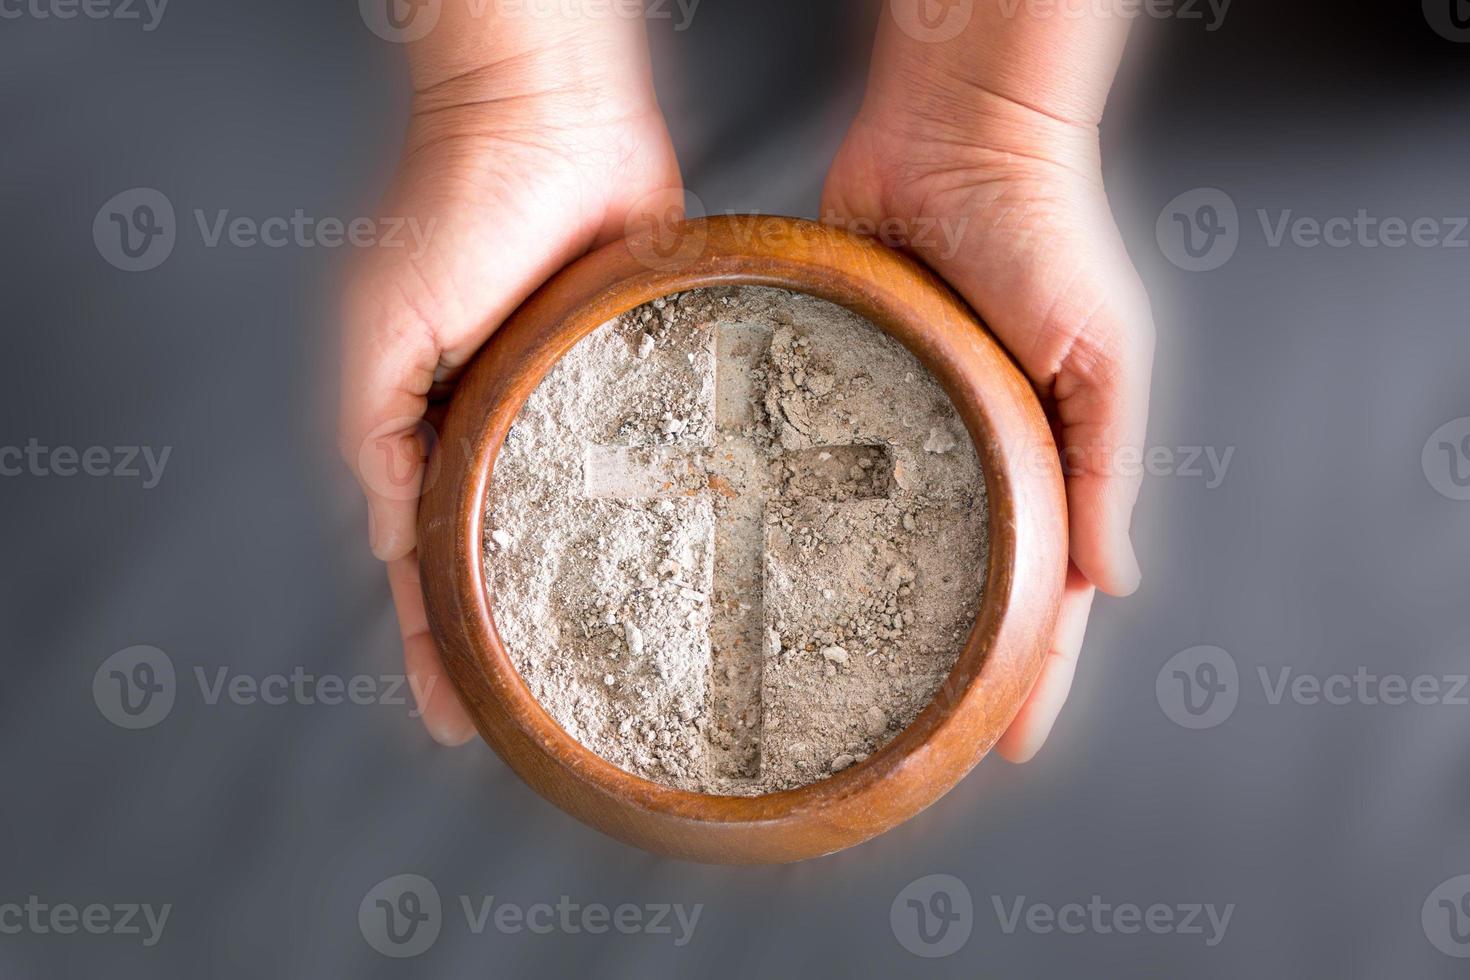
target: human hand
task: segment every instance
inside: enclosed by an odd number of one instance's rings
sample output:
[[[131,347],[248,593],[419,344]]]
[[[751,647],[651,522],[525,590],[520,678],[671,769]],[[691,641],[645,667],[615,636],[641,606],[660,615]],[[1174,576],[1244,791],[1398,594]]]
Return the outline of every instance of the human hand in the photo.
[[[430,735],[443,745],[460,745],[475,736],[474,723],[455,695],[428,627],[416,553],[416,515],[433,434],[425,413],[447,397],[462,369],[505,318],[553,273],[598,244],[621,238],[641,207],[667,201],[681,185],[677,164],[637,42],[578,32],[477,59],[478,67],[465,67],[462,30],[444,34],[457,47],[411,51],[417,92],[403,157],[383,213],[416,221],[429,240],[421,251],[379,248],[365,254],[346,295],[340,448],[367,496],[371,551],[386,564],[404,646],[406,671]]]
[[[1022,367],[1048,406],[1062,454],[1069,514],[1071,562],[1058,622],[1041,674],[1019,714],[995,748],[1013,763],[1029,761],[1045,741],[1068,695],[1096,589],[1121,596],[1135,591],[1141,577],[1128,533],[1140,477],[1117,466],[1118,452],[1139,450],[1144,436],[1154,341],[1148,301],[1114,224],[1102,185],[1095,123],[1033,108],[998,92],[919,69],[874,86],[833,164],[824,193],[823,220],[874,230],[916,254],[963,296]]]

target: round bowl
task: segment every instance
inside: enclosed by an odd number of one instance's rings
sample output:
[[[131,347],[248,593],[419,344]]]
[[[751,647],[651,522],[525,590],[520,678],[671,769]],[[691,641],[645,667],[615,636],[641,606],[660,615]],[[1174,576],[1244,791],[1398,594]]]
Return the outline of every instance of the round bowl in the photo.
[[[1029,383],[965,303],[918,263],[872,240],[822,224],[772,216],[723,216],[654,229],[602,248],[572,264],[526,301],[486,344],[460,382],[445,419],[419,513],[419,553],[429,620],[450,676],[483,737],[532,788],[568,813],[614,837],[656,853],[705,862],[739,864],[790,862],[823,855],[867,840],[914,816],[948,791],[983,757],[1012,721],[1037,678],[1053,629],[1066,571],[1067,528],[1061,472],[1048,423]],[[524,683],[497,631],[482,565],[485,505],[498,452],[521,407],[556,362],[580,340],[613,317],[671,293],[730,284],[778,287],[819,297],[857,312],[903,344],[929,369],[950,397],[978,452],[988,496],[989,560],[981,608],[961,655],[933,701],[905,730],[869,758],[821,781],[791,790],[750,797],[706,795],[665,787],[624,771],[579,744],[551,718]]]

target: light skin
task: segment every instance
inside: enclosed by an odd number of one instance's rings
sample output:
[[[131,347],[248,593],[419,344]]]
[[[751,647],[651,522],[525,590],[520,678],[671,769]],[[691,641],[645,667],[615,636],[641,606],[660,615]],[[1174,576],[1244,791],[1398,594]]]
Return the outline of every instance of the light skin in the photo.
[[[1140,480],[1108,462],[1143,444],[1154,337],[1147,301],[1111,218],[1101,181],[1097,129],[1127,27],[1120,20],[1030,15],[1024,8],[981,4],[959,36],[937,43],[918,39],[884,18],[866,99],[827,176],[823,219],[885,229],[965,296],[1030,377],[1051,414],[1065,461],[1072,558],[1061,614],[1040,679],[996,751],[1013,762],[1029,761],[1044,743],[1067,697],[1096,590],[1125,596],[1140,583],[1128,530]],[[386,564],[414,689],[432,693],[420,707],[430,735],[445,745],[463,744],[476,734],[470,717],[455,697],[428,629],[419,582],[414,525],[423,455],[419,437],[465,364],[524,297],[573,259],[643,223],[642,211],[663,211],[682,183],[652,87],[642,26],[623,17],[526,17],[490,12],[473,19],[466,5],[446,4],[446,21],[409,49],[416,101],[405,152],[384,213],[437,221],[427,254],[417,258],[383,249],[367,254],[347,298],[341,446],[368,496],[371,550]],[[923,234],[939,220],[959,237]],[[390,454],[400,465],[391,475],[382,467]]]

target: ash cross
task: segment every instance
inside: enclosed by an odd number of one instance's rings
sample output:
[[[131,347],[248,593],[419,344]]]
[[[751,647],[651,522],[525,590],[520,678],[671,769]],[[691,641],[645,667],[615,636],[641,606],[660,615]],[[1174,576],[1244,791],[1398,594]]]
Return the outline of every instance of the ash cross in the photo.
[[[715,522],[710,632],[710,669],[705,733],[709,743],[711,775],[737,779],[754,777],[760,773],[763,663],[766,655],[763,603],[767,503],[787,498],[795,487],[808,499],[858,499],[886,496],[892,469],[885,447],[859,444],[825,446],[782,453],[766,449],[767,439],[751,435],[764,412],[764,386],[757,378],[770,342],[770,328],[760,325],[732,323],[714,325],[716,374],[714,403],[715,439],[713,446],[587,447],[583,462],[585,496],[629,500],[678,497],[711,491]]]

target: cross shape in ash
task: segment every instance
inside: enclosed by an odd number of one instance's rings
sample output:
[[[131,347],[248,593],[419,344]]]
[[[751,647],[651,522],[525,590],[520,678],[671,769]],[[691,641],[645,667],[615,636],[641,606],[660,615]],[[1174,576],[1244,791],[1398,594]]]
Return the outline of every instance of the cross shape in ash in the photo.
[[[712,775],[748,779],[760,774],[763,663],[767,654],[763,612],[766,504],[786,499],[794,486],[808,499],[847,500],[886,497],[892,481],[892,462],[886,447],[865,444],[833,445],[773,453],[755,433],[764,411],[764,386],[758,375],[769,347],[770,329],[762,325],[732,323],[715,326],[715,444],[643,447],[587,446],[583,470],[585,496],[629,500],[677,497],[709,492],[716,519],[710,628],[710,669],[706,726]]]

